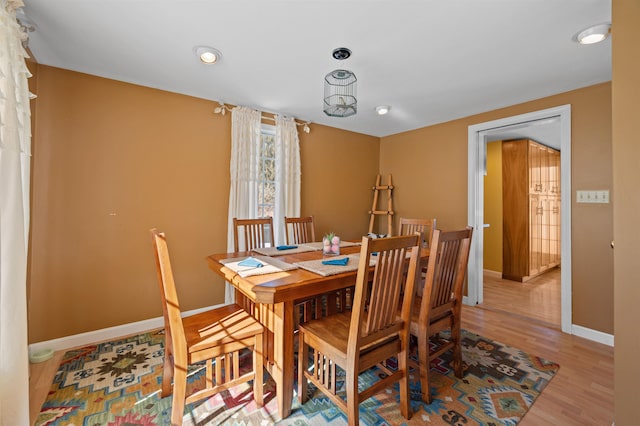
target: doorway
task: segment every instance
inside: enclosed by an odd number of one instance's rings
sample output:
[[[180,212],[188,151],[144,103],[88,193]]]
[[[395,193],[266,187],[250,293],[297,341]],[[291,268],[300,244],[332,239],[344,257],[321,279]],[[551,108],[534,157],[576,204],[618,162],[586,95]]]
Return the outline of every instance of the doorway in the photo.
[[[486,170],[484,180],[484,191],[483,302],[476,306],[489,310],[502,312],[559,329],[561,323],[560,308],[560,268],[549,268],[550,264],[556,265],[560,260],[560,223],[558,210],[560,206],[555,199],[547,200],[546,195],[555,196],[552,189],[548,195],[552,179],[559,185],[559,173],[543,174],[543,167],[549,165],[559,171],[560,156],[545,149],[530,149],[527,141],[531,140],[560,151],[560,130],[559,119],[533,123],[525,128],[501,130],[487,138]],[[514,183],[513,178],[503,177],[503,166],[519,177],[515,182],[519,182],[533,170],[550,177],[539,179],[545,186],[540,188],[545,195],[542,200],[529,205],[529,215],[536,218],[531,226],[539,231],[528,234],[534,241],[526,242],[523,232],[506,236],[504,227],[506,223],[512,227],[527,226],[525,219],[527,211],[514,210],[512,204],[515,200],[508,197],[505,202],[503,191],[505,187],[512,192],[521,186]],[[513,164],[514,149],[521,151],[526,151],[530,154],[542,153],[529,159],[536,162],[531,170],[520,155],[516,155],[516,159],[522,159]],[[517,273],[524,273],[524,268],[533,268],[533,276],[518,280]],[[529,193],[515,194],[518,206],[525,200],[529,200]],[[510,140],[520,140],[520,143],[507,143],[508,158],[503,157],[503,144]],[[537,260],[524,264],[522,256],[525,252]],[[524,243],[531,248],[523,253],[517,248]],[[512,280],[502,278],[505,272]],[[513,168],[519,163],[523,168]],[[529,201],[538,200],[538,195]],[[537,173],[533,177],[543,176]],[[532,210],[535,204],[535,214]],[[517,241],[518,247],[513,247]]]
[[[563,195],[561,202],[561,257],[562,261],[561,276],[561,327],[563,332],[571,333],[571,182],[571,105],[557,107],[469,126],[468,133],[468,222],[474,229],[468,272],[468,291],[463,303],[474,305],[483,302],[484,193],[484,178],[486,163],[487,142],[499,134],[514,131],[522,132],[523,135],[534,127],[557,121],[559,129],[561,160],[561,191]]]

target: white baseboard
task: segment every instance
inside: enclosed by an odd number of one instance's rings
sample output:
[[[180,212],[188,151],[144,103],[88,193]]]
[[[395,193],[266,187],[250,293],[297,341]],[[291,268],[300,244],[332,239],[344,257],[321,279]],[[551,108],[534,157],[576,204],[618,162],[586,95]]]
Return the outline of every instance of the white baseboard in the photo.
[[[29,344],[29,354],[34,353],[46,349],[51,349],[55,351],[68,349],[87,345],[98,342],[105,341],[128,335],[139,333],[164,327],[164,321],[162,317],[159,317],[151,319],[107,328],[51,340]],[[572,334],[590,340],[610,346],[614,346],[614,336],[609,334],[590,329],[576,325],[572,325]],[[213,307],[207,307],[185,312],[181,315],[184,317],[199,313],[222,305],[218,305]]]
[[[124,336],[135,334],[164,327],[164,320],[162,316],[155,318],[141,321],[78,334],[41,342],[34,343],[29,345],[29,353],[32,354],[45,349],[51,349],[55,351],[69,349],[109,340]],[[223,305],[212,306],[189,311],[182,313],[183,318]]]
[[[572,334],[583,338],[610,346],[614,347],[614,336],[610,334],[605,333],[595,330],[576,325],[572,325]]]
[[[488,270],[489,269],[484,269],[483,272],[483,274],[491,277],[501,279],[502,277],[502,272],[498,271]]]

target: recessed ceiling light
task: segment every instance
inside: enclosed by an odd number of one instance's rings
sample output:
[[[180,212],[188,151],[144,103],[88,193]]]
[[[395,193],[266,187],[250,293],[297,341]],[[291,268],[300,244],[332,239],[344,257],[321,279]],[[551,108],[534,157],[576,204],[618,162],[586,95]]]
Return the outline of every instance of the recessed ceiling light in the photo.
[[[196,46],[194,49],[196,55],[202,63],[207,64],[215,64],[221,59],[222,55],[220,51],[211,47],[205,46]]]
[[[610,33],[611,25],[607,23],[603,24],[600,24],[589,27],[581,31],[575,36],[575,40],[582,44],[592,44],[600,42],[604,40],[608,37]]]
[[[335,59],[339,60],[343,60],[347,59],[351,56],[351,52],[352,53],[350,49],[344,47],[340,47],[333,50],[332,55]]]
[[[378,115],[384,115],[388,113],[390,111],[391,107],[392,106],[384,105],[379,105],[381,106],[377,106],[375,109]]]

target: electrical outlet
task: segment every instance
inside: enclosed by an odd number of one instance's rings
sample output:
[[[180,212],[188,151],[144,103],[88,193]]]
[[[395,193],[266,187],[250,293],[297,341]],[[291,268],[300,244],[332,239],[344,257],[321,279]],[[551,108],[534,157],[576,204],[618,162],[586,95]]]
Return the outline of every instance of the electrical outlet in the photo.
[[[602,203],[606,204],[609,203],[609,190],[577,190],[576,193],[576,203]]]

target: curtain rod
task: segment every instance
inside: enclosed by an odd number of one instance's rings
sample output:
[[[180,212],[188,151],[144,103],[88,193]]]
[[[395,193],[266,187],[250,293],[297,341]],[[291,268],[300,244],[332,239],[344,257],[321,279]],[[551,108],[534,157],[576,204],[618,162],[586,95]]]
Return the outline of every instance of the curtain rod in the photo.
[[[214,113],[217,114],[225,115],[226,111],[232,111],[232,108],[231,108],[222,102],[218,102],[218,106],[214,108]],[[309,125],[312,122],[306,121],[307,122],[298,121],[297,119],[293,118],[294,123],[298,126],[302,126],[305,133],[310,133],[310,129]],[[265,116],[261,115],[261,119],[269,120],[275,122],[275,117]],[[265,113],[270,114],[274,116],[278,114],[277,113],[266,111],[260,111],[261,113]]]

